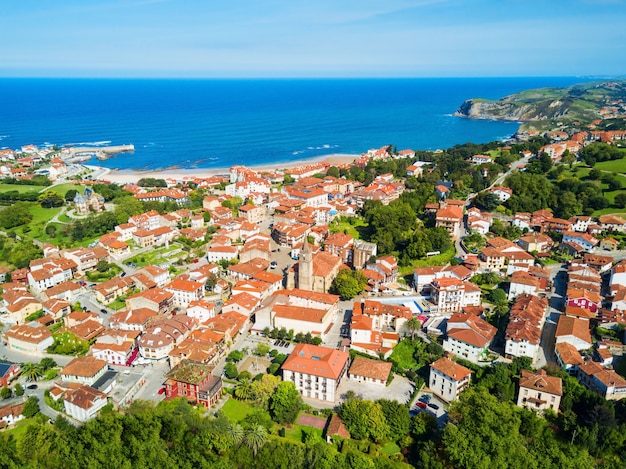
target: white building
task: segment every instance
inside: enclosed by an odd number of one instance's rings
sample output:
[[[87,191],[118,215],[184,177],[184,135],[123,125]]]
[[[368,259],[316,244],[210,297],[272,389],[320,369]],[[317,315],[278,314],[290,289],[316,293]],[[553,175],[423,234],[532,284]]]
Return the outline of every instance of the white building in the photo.
[[[98,412],[107,404],[107,395],[89,386],[83,385],[77,388],[69,390],[65,392],[64,405],[66,413],[71,417],[81,422],[85,422],[97,416]]]
[[[472,314],[464,314],[456,313],[447,322],[447,336],[443,343],[444,350],[477,364],[481,361],[485,361],[489,353],[488,349],[494,336],[496,335],[497,329],[479,317]]]
[[[559,408],[562,395],[562,382],[561,378],[549,376],[545,370],[540,370],[535,373],[527,370],[522,370],[519,385],[519,390],[517,402],[517,406],[527,408],[542,414],[549,409],[557,413]]]
[[[471,371],[446,357],[443,357],[438,360],[430,364],[430,369],[429,388],[433,393],[446,401],[450,402],[458,398],[459,394],[470,384],[471,375]]]
[[[307,344],[297,344],[282,366],[283,381],[291,381],[302,395],[306,397],[334,403],[336,399],[336,391],[341,381],[347,372],[349,360],[349,354],[343,351]]]
[[[187,308],[186,307],[193,301],[201,300],[204,295],[204,284],[190,280],[174,280],[165,286],[165,290],[173,294],[173,305]]]
[[[108,365],[106,361],[98,359],[93,356],[86,356],[82,357],[78,357],[73,360],[60,371],[61,378],[66,381],[82,384],[89,386],[95,383],[98,379],[104,375],[108,368]]]

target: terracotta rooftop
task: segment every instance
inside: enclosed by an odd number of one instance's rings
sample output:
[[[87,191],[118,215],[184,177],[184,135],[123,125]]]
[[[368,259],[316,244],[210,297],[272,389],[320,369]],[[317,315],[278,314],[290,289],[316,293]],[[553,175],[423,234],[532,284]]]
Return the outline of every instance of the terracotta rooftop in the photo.
[[[353,361],[351,367],[350,365],[349,374],[352,375],[361,376],[386,382],[391,371],[392,363],[360,357],[356,357]]]
[[[74,359],[60,371],[61,375],[75,376],[88,377],[92,377],[98,373],[103,368],[107,367],[107,362],[104,360],[100,360],[92,356],[85,356],[83,357],[78,357]]]
[[[346,363],[349,359],[349,353],[329,348],[307,344],[298,344],[282,365],[282,369],[294,372],[334,379],[338,379]]]
[[[540,370],[535,373],[527,370],[522,370],[519,384],[520,388],[524,388],[531,389],[551,394],[560,396],[563,394],[562,389],[562,382],[561,378],[550,376],[547,374],[545,370]]]
[[[470,370],[446,357],[443,357],[430,364],[430,367],[438,371],[448,377],[456,381],[459,381],[472,374]]]

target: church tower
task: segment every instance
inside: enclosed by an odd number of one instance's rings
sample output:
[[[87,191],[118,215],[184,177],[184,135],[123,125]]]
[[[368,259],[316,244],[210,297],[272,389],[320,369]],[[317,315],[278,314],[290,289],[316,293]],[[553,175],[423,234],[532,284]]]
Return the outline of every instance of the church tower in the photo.
[[[310,246],[307,240],[305,239],[301,250],[299,254],[298,273],[298,288],[309,291],[313,291],[313,254]]]

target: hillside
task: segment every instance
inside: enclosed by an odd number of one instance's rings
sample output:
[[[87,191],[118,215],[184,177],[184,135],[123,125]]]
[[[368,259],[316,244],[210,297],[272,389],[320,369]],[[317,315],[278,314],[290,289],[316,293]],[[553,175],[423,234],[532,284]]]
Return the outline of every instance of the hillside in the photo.
[[[567,122],[579,121],[583,123],[587,123],[600,118],[605,114],[623,114],[626,110],[626,80],[593,82],[574,85],[567,88],[543,88],[523,91],[495,100],[476,98],[466,100],[454,114],[458,116],[479,119],[493,119],[529,122],[556,120]],[[605,108],[612,108],[609,112]]]

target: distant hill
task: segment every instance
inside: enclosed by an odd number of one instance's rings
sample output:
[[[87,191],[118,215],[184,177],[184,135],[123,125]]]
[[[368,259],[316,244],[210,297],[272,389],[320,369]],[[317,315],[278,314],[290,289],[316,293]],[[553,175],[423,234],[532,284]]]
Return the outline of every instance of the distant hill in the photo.
[[[479,119],[492,119],[531,122],[550,120],[557,120],[565,122],[579,121],[585,123],[589,123],[594,120],[600,118],[600,110],[606,107],[617,107],[623,115],[626,108],[626,80],[607,80],[577,84],[567,88],[544,88],[522,91],[497,100],[491,100],[476,98],[466,100],[454,114],[458,116]]]

